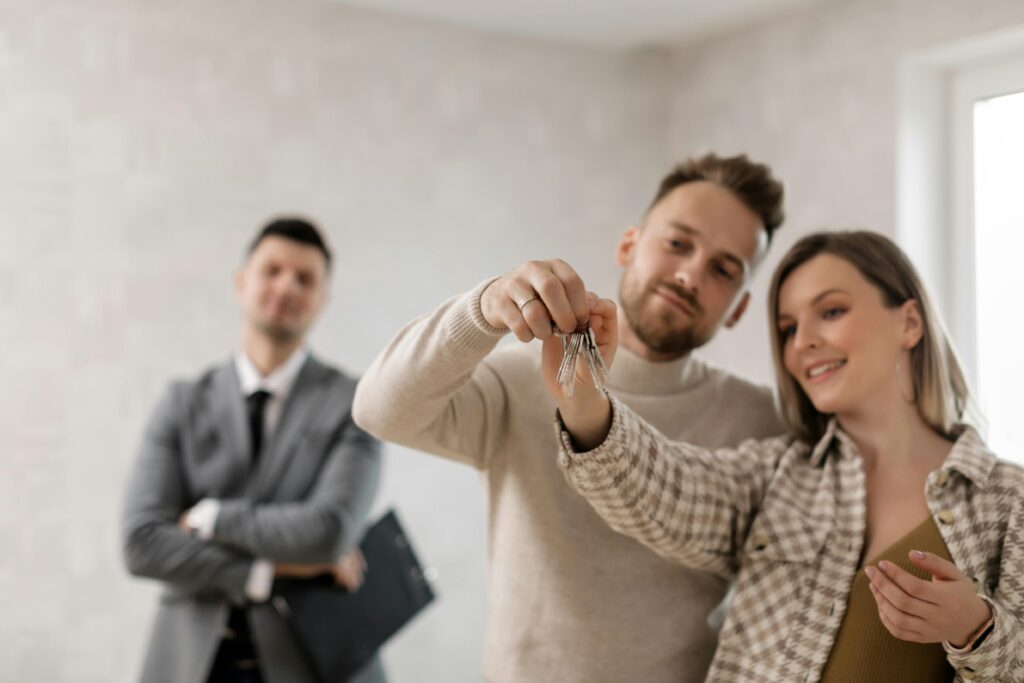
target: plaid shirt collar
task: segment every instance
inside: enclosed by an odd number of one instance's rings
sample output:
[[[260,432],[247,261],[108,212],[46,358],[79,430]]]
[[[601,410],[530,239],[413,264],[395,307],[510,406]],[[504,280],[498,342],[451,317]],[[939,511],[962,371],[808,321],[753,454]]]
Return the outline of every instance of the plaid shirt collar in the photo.
[[[996,456],[989,450],[976,430],[971,426],[964,424],[956,424],[953,430],[956,439],[952,449],[940,470],[955,471],[973,483],[976,487],[983,488],[987,484],[991,473],[997,462]],[[825,433],[810,452],[809,460],[812,466],[818,467],[829,453],[834,451],[833,443],[838,441],[838,455],[844,458],[857,456],[856,443],[839,427],[837,419],[834,417],[829,420]]]
[[[943,469],[955,471],[970,480],[979,488],[985,487],[989,480],[991,474],[997,463],[997,458],[987,447],[978,432],[972,427],[963,424],[959,424],[953,429],[957,439],[951,452],[943,465]]]

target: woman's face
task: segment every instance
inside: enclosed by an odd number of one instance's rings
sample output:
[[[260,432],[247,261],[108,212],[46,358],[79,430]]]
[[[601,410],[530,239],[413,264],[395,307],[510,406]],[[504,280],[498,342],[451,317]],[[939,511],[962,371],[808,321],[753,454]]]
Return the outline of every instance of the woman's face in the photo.
[[[778,327],[785,369],[795,378],[819,413],[840,415],[859,412],[872,406],[886,405],[901,386],[898,372],[899,358],[918,341],[920,334],[915,302],[909,301],[896,308],[886,307],[880,291],[846,260],[831,254],[820,254],[797,267],[782,284],[779,290]]]

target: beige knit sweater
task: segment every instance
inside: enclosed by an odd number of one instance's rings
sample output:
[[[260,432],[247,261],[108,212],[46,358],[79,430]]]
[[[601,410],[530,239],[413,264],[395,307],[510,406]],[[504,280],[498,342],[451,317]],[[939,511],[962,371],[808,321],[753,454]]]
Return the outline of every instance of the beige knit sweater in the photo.
[[[373,363],[357,389],[353,410],[356,423],[376,436],[471,465],[482,471],[488,495],[488,615],[484,659],[485,678],[496,683],[683,683],[703,681],[715,647],[715,633],[707,624],[709,614],[727,592],[725,579],[675,566],[632,540],[610,530],[585,501],[569,488],[557,464],[558,444],[552,424],[555,408],[544,388],[539,365],[539,343],[493,350],[503,334],[486,324],[478,305],[484,283],[472,291],[448,301],[433,313],[407,325]],[[780,433],[769,392],[691,358],[665,363],[648,363],[622,348],[611,370],[609,390],[673,439],[687,439],[710,448]]]

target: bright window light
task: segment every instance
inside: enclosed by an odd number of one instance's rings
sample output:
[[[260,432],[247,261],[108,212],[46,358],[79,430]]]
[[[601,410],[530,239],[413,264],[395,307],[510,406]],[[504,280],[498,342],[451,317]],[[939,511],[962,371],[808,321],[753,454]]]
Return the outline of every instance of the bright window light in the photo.
[[[977,398],[988,425],[987,444],[1001,457],[1024,464],[1024,431],[1021,417],[1024,383],[1024,318],[1021,312],[1021,299],[1024,295],[1024,92],[978,101],[974,107],[974,179],[977,348]]]

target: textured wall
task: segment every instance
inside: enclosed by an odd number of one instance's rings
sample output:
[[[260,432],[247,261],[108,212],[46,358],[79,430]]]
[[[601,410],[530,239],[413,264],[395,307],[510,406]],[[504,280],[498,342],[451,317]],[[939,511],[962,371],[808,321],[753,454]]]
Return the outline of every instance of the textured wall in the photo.
[[[407,23],[313,2],[232,0],[159,2],[26,0],[0,2],[0,323],[4,339],[0,379],[0,681],[104,682],[133,680],[156,600],[156,585],[127,578],[120,562],[117,518],[121,495],[143,422],[164,383],[227,356],[237,340],[238,319],[229,281],[245,242],[268,214],[299,209],[322,221],[339,252],[332,305],[313,336],[314,348],[330,360],[359,372],[403,322],[526,258],[564,255],[605,290],[614,282],[613,240],[643,206],[664,164],[664,60],[643,56],[625,57]],[[440,570],[440,602],[387,649],[386,658],[396,681],[478,681],[483,621],[483,500],[475,473],[425,456],[392,450],[383,500],[397,502],[424,555]]]
[[[674,50],[668,91],[671,99],[670,149],[678,151],[708,148],[748,153],[771,163],[786,182],[788,219],[756,283],[754,307],[736,329],[721,336],[703,355],[765,382],[772,381],[764,296],[771,270],[786,248],[806,233],[821,229],[864,228],[895,234],[896,188],[897,67],[904,56],[934,45],[1024,22],[1024,4],[1018,0],[984,0],[976,3],[957,0],[848,0],[740,31],[701,45]]]

